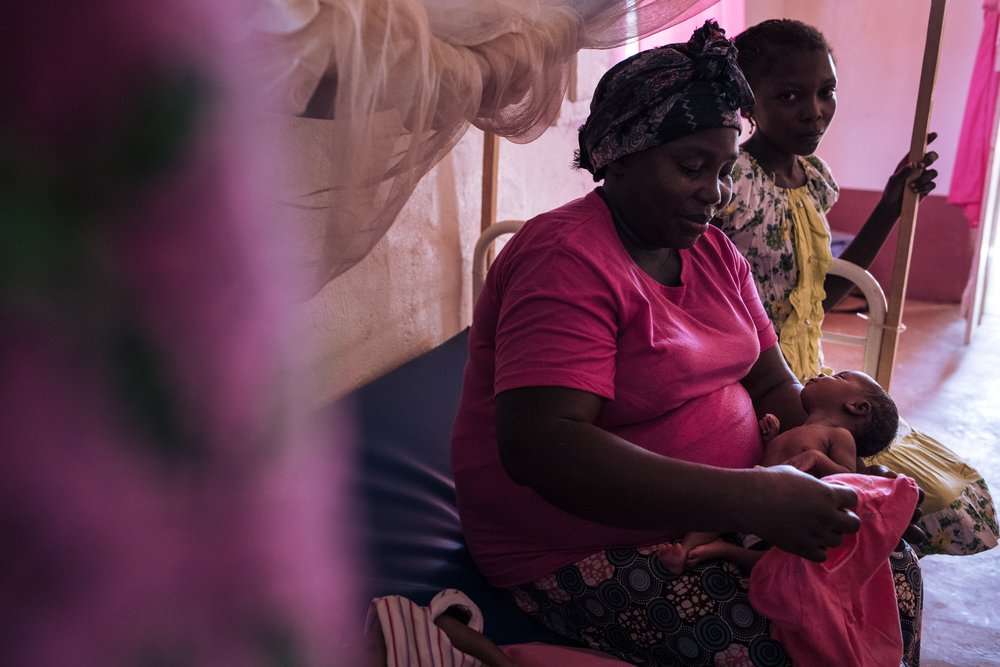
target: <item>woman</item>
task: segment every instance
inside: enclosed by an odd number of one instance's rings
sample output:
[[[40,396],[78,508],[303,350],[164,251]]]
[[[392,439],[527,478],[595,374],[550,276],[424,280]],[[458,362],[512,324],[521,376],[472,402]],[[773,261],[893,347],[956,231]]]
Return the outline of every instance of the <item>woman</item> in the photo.
[[[597,85],[587,123],[580,129],[579,163],[605,184],[583,198],[527,222],[498,255],[475,309],[462,399],[454,431],[452,454],[459,508],[468,545],[481,571],[527,612],[560,634],[634,662],[694,664],[750,660],[757,664],[787,664],[783,647],[768,636],[768,622],[750,608],[745,586],[736,567],[716,560],[674,576],[658,561],[657,549],[691,530],[754,532],[784,550],[818,561],[859,526],[853,490],[834,487],[787,466],[753,469],[763,451],[757,416],[774,412],[786,429],[803,422],[798,383],[784,362],[745,261],[710,221],[730,199],[731,171],[738,154],[739,109],[753,101],[730,43],[711,21],[686,43],[643,52],[614,66]]]

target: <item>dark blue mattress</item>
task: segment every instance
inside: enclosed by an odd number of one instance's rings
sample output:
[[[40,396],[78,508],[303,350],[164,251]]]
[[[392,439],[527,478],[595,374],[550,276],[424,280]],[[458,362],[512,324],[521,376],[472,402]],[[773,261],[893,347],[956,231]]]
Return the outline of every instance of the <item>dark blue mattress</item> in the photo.
[[[516,608],[511,601],[490,586],[475,567],[464,542],[455,504],[454,484],[450,472],[450,441],[452,425],[459,401],[468,342],[468,328],[446,342],[342,399],[355,412],[359,439],[355,493],[368,570],[364,586],[369,597],[392,594],[403,595],[424,606],[440,590],[453,587],[467,594],[483,611],[486,635],[499,644],[539,641],[562,644],[567,642],[534,622]]]

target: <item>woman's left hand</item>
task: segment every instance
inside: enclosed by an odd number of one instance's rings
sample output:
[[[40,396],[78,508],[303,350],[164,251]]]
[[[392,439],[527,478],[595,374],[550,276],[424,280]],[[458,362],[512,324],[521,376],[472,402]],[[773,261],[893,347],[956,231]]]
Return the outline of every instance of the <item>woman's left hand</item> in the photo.
[[[921,518],[922,514],[921,506],[925,498],[924,492],[918,486],[918,500],[911,521],[909,525],[903,534],[902,539],[911,544],[918,544],[927,539],[927,535],[920,526],[916,523]],[[859,468],[860,473],[889,478],[894,478],[898,476],[896,472],[881,464]]]
[[[889,179],[885,188],[882,199],[883,203],[889,208],[895,219],[900,215],[904,191],[912,174],[919,173],[909,184],[909,188],[918,195],[921,199],[931,192],[936,186],[935,180],[938,175],[937,171],[929,168],[939,157],[935,151],[929,151],[916,163],[910,163],[908,155],[904,156]],[[937,138],[937,133],[928,133],[927,144],[931,143]]]

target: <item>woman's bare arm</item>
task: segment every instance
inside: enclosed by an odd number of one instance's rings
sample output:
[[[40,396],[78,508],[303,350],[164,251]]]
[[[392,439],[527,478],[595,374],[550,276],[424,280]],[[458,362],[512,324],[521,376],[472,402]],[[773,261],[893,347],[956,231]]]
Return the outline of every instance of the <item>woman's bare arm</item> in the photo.
[[[758,419],[762,419],[768,414],[774,415],[779,421],[781,432],[804,423],[806,415],[801,405],[800,396],[802,387],[791,371],[783,357],[779,346],[776,344],[761,352],[757,361],[742,382],[753,401]]]
[[[530,487],[551,503],[576,516],[615,527],[685,532],[692,530],[727,532],[752,532],[786,550],[814,560],[825,560],[825,548],[841,543],[843,533],[858,530],[858,519],[846,509],[857,501],[851,490],[826,484],[789,467],[731,470],[685,462],[654,454],[593,425],[603,399],[587,392],[555,387],[533,387],[502,392],[496,399],[497,437],[501,461],[514,482]]]

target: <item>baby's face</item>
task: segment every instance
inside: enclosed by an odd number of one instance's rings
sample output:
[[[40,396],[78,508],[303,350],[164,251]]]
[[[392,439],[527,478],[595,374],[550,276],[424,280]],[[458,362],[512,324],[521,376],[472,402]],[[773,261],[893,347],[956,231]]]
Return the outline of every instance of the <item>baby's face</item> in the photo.
[[[834,375],[819,375],[807,381],[801,395],[804,407],[808,410],[812,406],[835,404],[863,398],[879,386],[871,377],[861,371],[851,370],[840,372]]]

